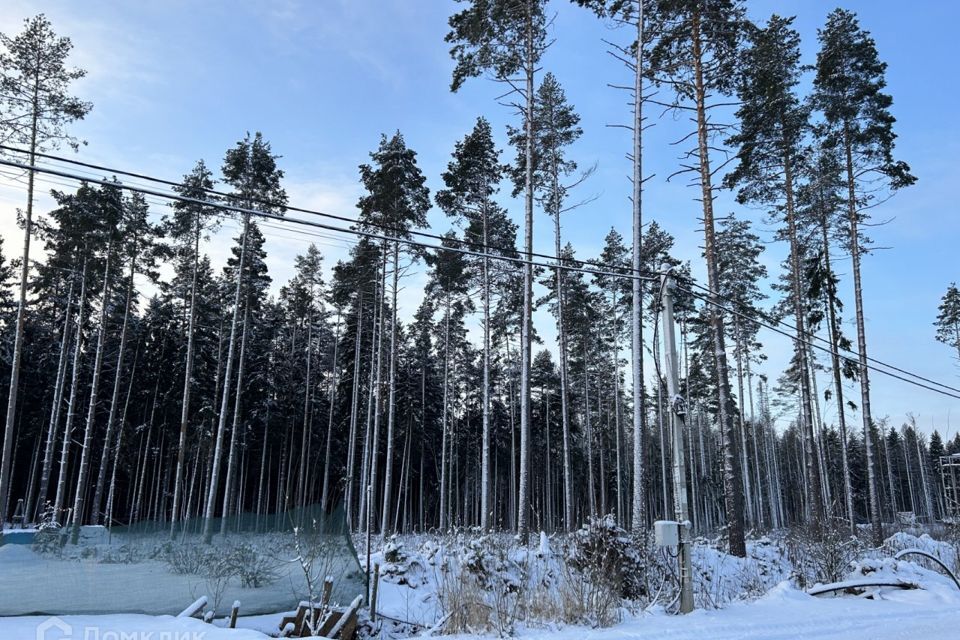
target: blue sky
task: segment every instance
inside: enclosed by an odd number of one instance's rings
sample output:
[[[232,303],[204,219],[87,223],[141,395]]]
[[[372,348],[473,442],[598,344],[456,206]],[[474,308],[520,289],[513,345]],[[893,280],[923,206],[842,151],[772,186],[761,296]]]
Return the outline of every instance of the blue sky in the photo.
[[[105,0],[7,0],[0,22],[3,33],[17,32],[23,18],[42,10],[75,45],[74,62],[90,71],[75,91],[95,104],[92,114],[73,130],[90,144],[79,155],[84,159],[170,178],[180,177],[199,157],[218,167],[224,151],[248,131],[261,130],[282,157],[291,203],[352,216],[360,193],[356,172],[383,132],[402,131],[435,191],[455,143],[481,114],[493,122],[501,144],[514,114],[494,101],[503,89],[487,79],[472,80],[456,95],[448,91],[452,66],[443,37],[456,3],[448,0],[338,0],[109,2]],[[954,194],[960,178],[960,138],[955,120],[958,77],[954,53],[949,51],[960,16],[958,3],[926,0],[909,3],[846,0],[841,5],[857,12],[889,65],[888,80],[898,124],[898,156],[910,163],[920,181],[874,212],[890,224],[871,230],[877,246],[888,247],[865,259],[863,275],[870,355],[953,385],[960,382],[950,349],[934,341],[932,325],[940,297],[957,274],[955,255],[960,229]],[[625,43],[629,36],[566,2],[552,1],[554,43],[543,64],[559,78],[582,117],[583,136],[570,153],[582,166],[598,165],[595,175],[580,189],[583,196],[597,196],[589,206],[571,213],[564,222],[564,234],[582,257],[596,256],[611,225],[629,236],[628,132],[607,126],[628,121],[627,96],[606,86],[629,81],[626,70],[607,54],[602,39]],[[694,274],[703,277],[699,256],[702,241],[693,189],[664,179],[676,169],[678,149],[669,144],[688,130],[688,124],[650,109],[644,156],[645,170],[654,175],[645,189],[645,213],[676,236],[676,256],[693,262]],[[948,432],[948,415],[960,422],[960,402],[875,375],[873,381],[875,413],[899,425],[911,411],[923,429]],[[771,13],[796,14],[806,63],[815,61],[817,29],[837,2],[753,0],[747,4],[752,17],[762,19]],[[337,237],[316,238],[268,226],[271,273],[279,284],[289,278],[293,257],[314,240],[328,256],[328,266],[345,254],[349,243]],[[19,243],[10,221],[24,199],[20,185],[0,178],[0,227],[9,253]],[[762,333],[770,358],[766,371],[775,379],[792,348],[784,338]],[[743,210],[721,193],[716,211],[750,217],[768,242],[773,230],[760,210]],[[207,249],[221,265],[234,229],[228,223]],[[536,249],[553,252],[548,221],[541,216],[536,221]],[[775,275],[785,247],[770,243],[764,259]],[[552,320],[542,311],[537,317],[542,335],[552,339]],[[837,261],[849,300],[848,259]],[[430,217],[437,231],[449,227],[441,212]],[[414,273],[405,286],[417,292],[424,276]],[[835,408],[821,401],[826,420],[835,420]],[[522,208],[513,203],[510,213],[518,219]]]

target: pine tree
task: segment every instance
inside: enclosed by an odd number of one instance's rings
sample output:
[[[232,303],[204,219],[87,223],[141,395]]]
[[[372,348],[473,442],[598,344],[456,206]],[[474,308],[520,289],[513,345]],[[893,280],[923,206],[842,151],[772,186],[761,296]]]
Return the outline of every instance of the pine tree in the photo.
[[[743,500],[731,400],[723,314],[717,309],[718,257],[715,245],[714,194],[714,171],[710,155],[712,139],[724,129],[710,117],[713,105],[709,100],[710,96],[734,94],[744,22],[744,5],[738,0],[716,0],[705,4],[698,0],[663,0],[658,2],[651,30],[656,35],[650,49],[647,74],[656,86],[669,86],[675,94],[674,108],[692,112],[696,127],[696,148],[688,152],[693,164],[684,166],[679,173],[693,172],[702,209],[708,282],[711,291],[709,301],[716,368],[719,415],[724,447],[723,457],[724,507],[727,519],[729,548],[733,555],[745,556],[743,517]]]
[[[589,174],[579,175],[571,185],[563,181],[577,172],[577,164],[567,157],[567,148],[582,135],[578,116],[571,105],[567,103],[565,93],[553,74],[547,72],[538,88],[533,111],[533,143],[527,146],[525,130],[510,128],[511,142],[517,150],[517,159],[513,169],[516,196],[523,188],[528,152],[533,154],[533,179],[536,198],[544,212],[554,220],[554,248],[558,263],[554,271],[555,316],[557,321],[560,374],[561,416],[563,439],[564,526],[570,532],[575,526],[573,515],[573,474],[571,464],[570,408],[568,372],[568,341],[565,323],[565,282],[568,278],[567,272],[560,267],[561,246],[561,215],[576,206],[568,203],[568,192]]]
[[[590,8],[601,17],[609,16],[617,23],[626,25],[637,34],[631,47],[615,47],[616,53],[633,73],[631,130],[632,136],[631,152],[628,157],[631,161],[632,254],[631,267],[635,276],[641,273],[643,246],[642,190],[643,181],[642,158],[644,85],[647,69],[645,62],[646,44],[650,38],[645,32],[651,11],[658,9],[657,3],[649,0],[573,0],[578,4]],[[633,416],[633,471],[632,530],[642,535],[647,525],[646,508],[645,473],[644,464],[647,456],[645,443],[646,423],[645,395],[643,378],[644,362],[643,318],[643,280],[633,277],[631,290],[631,333]]]
[[[185,470],[185,461],[192,389],[194,385],[194,370],[198,274],[200,263],[200,241],[211,220],[215,219],[215,210],[195,202],[178,200],[172,206],[174,212],[167,231],[176,244],[176,251],[191,264],[191,278],[189,290],[184,292],[184,304],[189,306],[189,314],[184,372],[184,385],[181,402],[181,414],[171,516],[171,536],[175,533],[176,524],[181,518],[181,503]],[[213,176],[201,159],[189,174],[185,175],[177,190],[178,194],[190,199],[204,201],[213,199],[209,192],[214,186]]]
[[[273,213],[283,213],[287,200],[286,194],[280,183],[283,173],[276,165],[277,157],[272,154],[269,144],[259,132],[252,138],[248,135],[233,148],[227,151],[222,169],[225,181],[234,188],[228,200],[232,205],[247,209],[254,207]],[[242,213],[241,249],[237,257],[239,274],[234,285],[232,313],[217,428],[215,435],[211,477],[205,502],[203,535],[207,544],[212,541],[216,499],[218,495],[222,448],[228,414],[228,404],[232,387],[234,353],[238,329],[242,332],[241,343],[246,335],[249,316],[244,297],[245,289],[246,251],[250,225],[250,213]],[[242,360],[237,372],[237,389],[241,389],[243,370]],[[240,327],[241,307],[244,307],[242,328]]]
[[[957,358],[960,359],[960,292],[955,283],[951,283],[941,300],[938,310],[937,321],[933,324],[937,327],[936,340],[953,348],[957,351]]]
[[[819,529],[825,522],[825,501],[820,492],[821,483],[814,453],[813,405],[810,388],[811,371],[807,356],[806,314],[803,309],[803,274],[796,206],[797,175],[801,170],[803,138],[808,128],[808,110],[795,93],[800,79],[800,36],[791,26],[794,19],[773,15],[764,28],[754,27],[749,30],[751,44],[742,57],[742,79],[738,88],[740,129],[727,143],[737,147],[738,164],[724,181],[728,186],[739,187],[737,198],[742,203],[758,202],[773,207],[775,216],[782,216],[785,226],[783,233],[790,246],[789,268],[794,320],[796,328],[795,356],[799,369],[799,384],[801,399],[801,422],[806,440],[805,461],[808,483],[813,493],[810,503],[814,526]]]
[[[855,14],[838,8],[829,15],[825,27],[818,32],[821,47],[817,57],[812,103],[822,113],[824,122],[818,133],[823,146],[842,155],[847,186],[846,203],[849,232],[847,247],[851,254],[860,366],[861,408],[865,433],[869,431],[872,419],[861,275],[861,258],[864,251],[860,226],[866,218],[865,209],[875,202],[881,185],[892,192],[913,184],[916,180],[906,163],[893,159],[895,135],[893,131],[894,118],[889,110],[893,99],[884,92],[886,64],[880,61],[874,40],[860,26]],[[879,546],[883,536],[876,486],[872,447],[869,438],[865,438],[873,542]]]
[[[84,70],[65,66],[73,44],[69,38],[57,36],[45,16],[41,14],[24,21],[24,30],[13,38],[0,33],[0,43],[6,50],[0,57],[0,140],[10,144],[25,146],[28,153],[26,160],[30,166],[36,164],[37,153],[56,148],[63,142],[76,149],[78,141],[67,132],[67,125],[84,117],[93,106],[69,94],[70,84],[86,75]],[[35,171],[29,170],[28,175],[26,211],[23,217],[24,245],[21,261],[18,305],[14,333],[14,344],[0,464],[0,522],[6,517],[9,498],[13,439],[17,413],[17,404],[26,317],[27,293],[30,265],[30,244],[33,233],[33,218]]]
[[[467,79],[489,73],[498,80],[509,84],[513,93],[518,94],[520,100],[512,104],[521,113],[527,144],[524,171],[524,243],[523,298],[520,345],[520,457],[518,513],[516,526],[519,534],[525,539],[529,532],[530,502],[530,430],[531,408],[530,370],[533,335],[532,321],[533,305],[533,270],[532,265],[533,241],[534,186],[532,145],[534,137],[533,113],[535,101],[535,76],[539,62],[548,44],[546,40],[546,0],[458,0],[470,3],[468,7],[452,16],[449,21],[451,29],[444,40],[453,44],[450,54],[456,63],[450,88],[456,92]],[[522,74],[522,87],[513,77]]]

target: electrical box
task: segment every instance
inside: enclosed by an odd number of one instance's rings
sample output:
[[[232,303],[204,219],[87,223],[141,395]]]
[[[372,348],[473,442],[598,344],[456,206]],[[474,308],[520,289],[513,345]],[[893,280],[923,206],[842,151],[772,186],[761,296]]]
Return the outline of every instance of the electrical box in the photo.
[[[679,523],[675,521],[659,520],[654,522],[655,541],[656,545],[664,547],[669,546],[679,546]]]

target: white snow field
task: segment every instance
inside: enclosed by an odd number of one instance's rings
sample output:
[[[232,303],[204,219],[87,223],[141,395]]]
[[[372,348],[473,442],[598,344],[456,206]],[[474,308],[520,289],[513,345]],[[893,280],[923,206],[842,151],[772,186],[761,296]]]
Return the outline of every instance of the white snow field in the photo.
[[[960,593],[936,587],[931,590],[883,591],[873,600],[850,597],[817,599],[783,583],[757,601],[736,603],[719,610],[699,610],[685,616],[668,615],[661,610],[627,619],[612,628],[594,629],[574,626],[537,629],[518,629],[517,636],[529,640],[618,640],[655,638],[665,640],[786,640],[802,638],[808,640],[935,640],[960,637]],[[73,629],[73,635],[51,633],[41,640],[61,640],[67,638],[85,638],[77,629],[96,629],[100,638],[160,638],[160,632],[203,633],[197,637],[170,635],[198,640],[247,640],[270,637],[252,629],[228,630],[193,619],[120,614],[101,616],[64,616],[60,619]],[[0,638],[7,640],[32,640],[37,638],[37,627],[49,618],[26,616],[0,619]],[[277,627],[268,616],[257,616],[256,627],[264,631]],[[451,640],[497,636],[490,634],[448,636]],[[240,619],[241,628],[250,622]]]
[[[163,638],[189,640],[261,640],[267,636],[257,631],[246,629],[226,629],[205,623],[197,619],[166,616],[151,616],[132,614],[117,614],[93,616],[63,616],[54,618],[43,616],[25,616],[0,618],[0,637],[4,640],[117,640],[121,638],[133,640],[159,640]]]
[[[733,558],[705,544],[696,547],[694,555],[698,610],[682,617],[668,612],[662,604],[651,605],[645,610],[621,610],[617,624],[607,628],[543,621],[515,622],[507,633],[525,640],[620,640],[648,638],[675,640],[934,640],[960,638],[960,591],[950,578],[914,562],[889,558],[899,549],[919,548],[932,552],[952,567],[956,561],[953,546],[921,536],[899,533],[888,539],[883,549],[867,553],[847,569],[844,580],[898,581],[918,587],[909,589],[878,588],[859,595],[810,596],[790,579],[794,571],[779,542],[766,538],[750,542],[748,559]],[[388,618],[376,638],[425,637],[424,632],[446,616],[449,582],[471,562],[482,561],[499,580],[535,580],[546,590],[559,588],[546,575],[558,567],[556,545],[545,538],[537,548],[519,551],[503,538],[407,536],[394,539],[372,554],[371,561],[381,565],[378,611]],[[237,630],[224,629],[223,611],[212,625],[193,619],[127,614],[95,615],[62,615],[53,622],[46,616],[0,617],[0,640],[131,639],[245,640],[275,636],[282,613],[241,617]],[[26,577],[0,574],[0,598],[15,599]],[[445,636],[454,639],[497,638],[497,632],[487,631]],[[506,560],[495,567],[487,550],[500,548]],[[514,561],[522,553],[529,563],[525,571],[517,574]],[[416,628],[392,623],[391,618],[415,623]],[[363,565],[365,553],[359,549]]]

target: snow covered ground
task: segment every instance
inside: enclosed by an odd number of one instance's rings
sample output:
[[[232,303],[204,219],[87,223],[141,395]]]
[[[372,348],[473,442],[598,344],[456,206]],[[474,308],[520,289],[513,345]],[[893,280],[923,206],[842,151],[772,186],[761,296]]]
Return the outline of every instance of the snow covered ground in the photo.
[[[526,640],[622,640],[645,637],[672,640],[785,640],[795,638],[815,640],[929,640],[960,637],[960,589],[945,575],[914,562],[889,558],[903,548],[921,548],[956,566],[955,547],[926,537],[897,532],[881,550],[868,550],[844,572],[841,578],[894,580],[919,586],[914,589],[879,588],[858,595],[812,596],[796,585],[797,571],[792,565],[783,538],[763,538],[750,542],[748,559],[731,558],[708,544],[699,544],[694,553],[698,611],[685,616],[672,615],[668,588],[653,604],[618,611],[619,622],[608,629],[531,619],[514,621],[509,633]],[[388,617],[415,623],[413,627],[384,620],[379,638],[415,637],[447,615],[452,594],[448,582],[465,567],[481,562],[502,588],[517,589],[517,581],[530,580],[544,590],[555,589],[560,541],[545,540],[530,551],[511,545],[509,537],[452,536],[440,539],[422,535],[394,540],[372,554],[371,560],[382,567],[378,610]],[[273,636],[282,613],[241,618],[238,631],[225,629],[222,617],[213,626],[192,619],[124,614],[98,616],[66,615],[56,619],[34,616],[0,618],[0,640],[142,639],[167,637],[195,640],[246,640]],[[0,574],[0,593],[15,594],[17,587],[8,574]],[[498,637],[495,630],[448,636],[457,639]],[[524,571],[517,572],[518,562],[528,561]]]
[[[53,618],[42,616],[25,616],[0,618],[0,637],[4,640],[121,640],[157,640],[163,639],[178,640],[261,640],[267,636],[257,631],[246,629],[226,629],[205,623],[196,619],[128,614],[93,616],[65,616]]]
[[[960,592],[954,596],[917,591],[884,592],[880,599],[868,600],[857,598],[816,598],[782,583],[756,602],[735,603],[719,610],[699,610],[685,616],[668,615],[660,611],[626,620],[615,627],[604,629],[565,628],[524,630],[522,637],[528,640],[616,640],[655,638],[661,640],[787,640],[802,638],[809,640],[928,640],[960,637]],[[465,638],[477,636],[453,636],[450,638]]]

